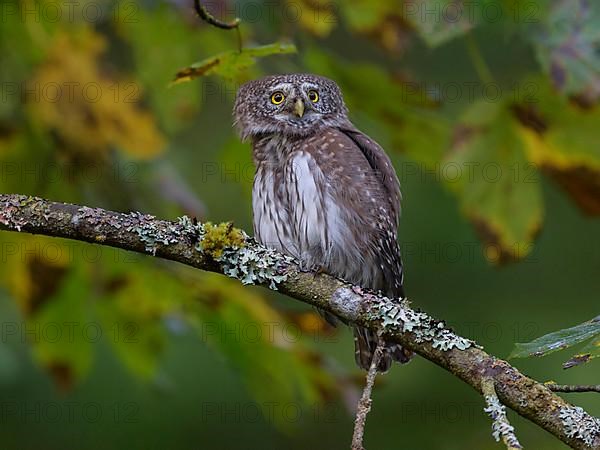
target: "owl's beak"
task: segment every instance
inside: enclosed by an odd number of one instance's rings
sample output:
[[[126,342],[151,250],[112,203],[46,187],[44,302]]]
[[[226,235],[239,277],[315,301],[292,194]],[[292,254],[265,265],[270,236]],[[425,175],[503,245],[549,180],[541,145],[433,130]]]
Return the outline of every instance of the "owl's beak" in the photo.
[[[302,118],[304,113],[305,107],[304,103],[301,99],[297,99],[295,102],[294,107],[294,112],[298,117]]]

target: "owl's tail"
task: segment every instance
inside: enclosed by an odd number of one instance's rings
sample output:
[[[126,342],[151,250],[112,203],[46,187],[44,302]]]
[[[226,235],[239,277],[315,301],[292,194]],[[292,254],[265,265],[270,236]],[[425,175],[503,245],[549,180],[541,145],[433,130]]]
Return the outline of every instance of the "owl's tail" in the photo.
[[[357,365],[364,370],[369,370],[378,342],[378,338],[376,333],[365,328],[357,327],[353,327],[355,346],[355,357]],[[390,368],[393,360],[402,364],[409,362],[413,355],[413,351],[403,348],[400,344],[386,344],[384,351],[377,368],[378,372],[383,373],[387,372]]]

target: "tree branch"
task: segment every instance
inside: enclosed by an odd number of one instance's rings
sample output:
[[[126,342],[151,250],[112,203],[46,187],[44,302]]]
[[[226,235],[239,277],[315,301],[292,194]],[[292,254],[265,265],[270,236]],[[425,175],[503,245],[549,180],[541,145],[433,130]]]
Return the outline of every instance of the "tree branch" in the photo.
[[[260,246],[241,232],[231,227],[218,228],[196,223],[185,217],[176,222],[166,221],[138,213],[124,214],[19,195],[0,194],[0,229],[53,236],[100,244],[151,255],[175,261],[204,270],[221,273],[240,279],[245,284],[258,284],[275,289],[296,299],[331,312],[344,320],[380,332],[386,341],[397,342],[455,375],[481,393],[485,380],[492,380],[499,401],[543,428],[574,449],[600,449],[600,420],[571,405],[542,384],[524,375],[509,364],[488,354],[471,341],[456,335],[441,323],[421,312],[411,309],[405,300],[401,303],[372,293],[325,274],[315,275],[303,272],[292,259]]]
[[[482,393],[486,402],[487,406],[484,410],[490,417],[493,421],[492,426],[492,435],[498,443],[501,439],[508,450],[518,450],[523,448],[514,432],[514,428],[508,420],[505,406],[501,404],[497,396],[493,379],[491,378],[484,378],[482,385]]]
[[[560,385],[552,383],[545,383],[546,387],[548,387],[551,391],[555,392],[572,393],[584,393],[595,392],[600,393],[600,385]]]
[[[364,450],[363,442],[364,430],[367,416],[371,409],[372,402],[371,395],[372,391],[378,371],[377,368],[381,359],[384,348],[384,342],[379,336],[378,338],[377,346],[373,355],[372,361],[366,377],[366,381],[364,389],[358,404],[351,446],[351,450]]]

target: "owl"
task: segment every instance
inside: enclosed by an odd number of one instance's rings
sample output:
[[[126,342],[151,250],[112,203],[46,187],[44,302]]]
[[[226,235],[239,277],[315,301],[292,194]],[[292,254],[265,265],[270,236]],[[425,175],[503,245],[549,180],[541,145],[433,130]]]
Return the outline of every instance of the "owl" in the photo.
[[[321,271],[395,298],[404,297],[402,263],[397,238],[401,196],[399,182],[389,158],[378,144],[359,130],[350,122],[340,89],[333,80],[310,74],[288,74],[271,76],[243,84],[238,91],[234,107],[234,122],[242,139],[251,141],[255,168],[252,199],[254,233],[258,242],[298,259],[303,269]],[[355,358],[359,367],[369,370],[378,339],[374,332],[354,325]],[[377,370],[383,373],[389,369],[393,360],[405,363],[411,358],[411,352],[397,345],[387,344]],[[329,321],[332,315],[324,315]]]

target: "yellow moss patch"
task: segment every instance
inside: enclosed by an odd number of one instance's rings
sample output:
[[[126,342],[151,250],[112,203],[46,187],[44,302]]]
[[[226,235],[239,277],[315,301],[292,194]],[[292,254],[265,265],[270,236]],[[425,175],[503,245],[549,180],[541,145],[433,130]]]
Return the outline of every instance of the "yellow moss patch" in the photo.
[[[225,222],[215,225],[210,222],[206,222],[204,225],[205,234],[202,240],[202,247],[203,251],[214,259],[218,259],[222,255],[223,251],[226,247],[235,247],[239,248],[244,246],[244,237],[240,229],[235,228],[231,222]]]

